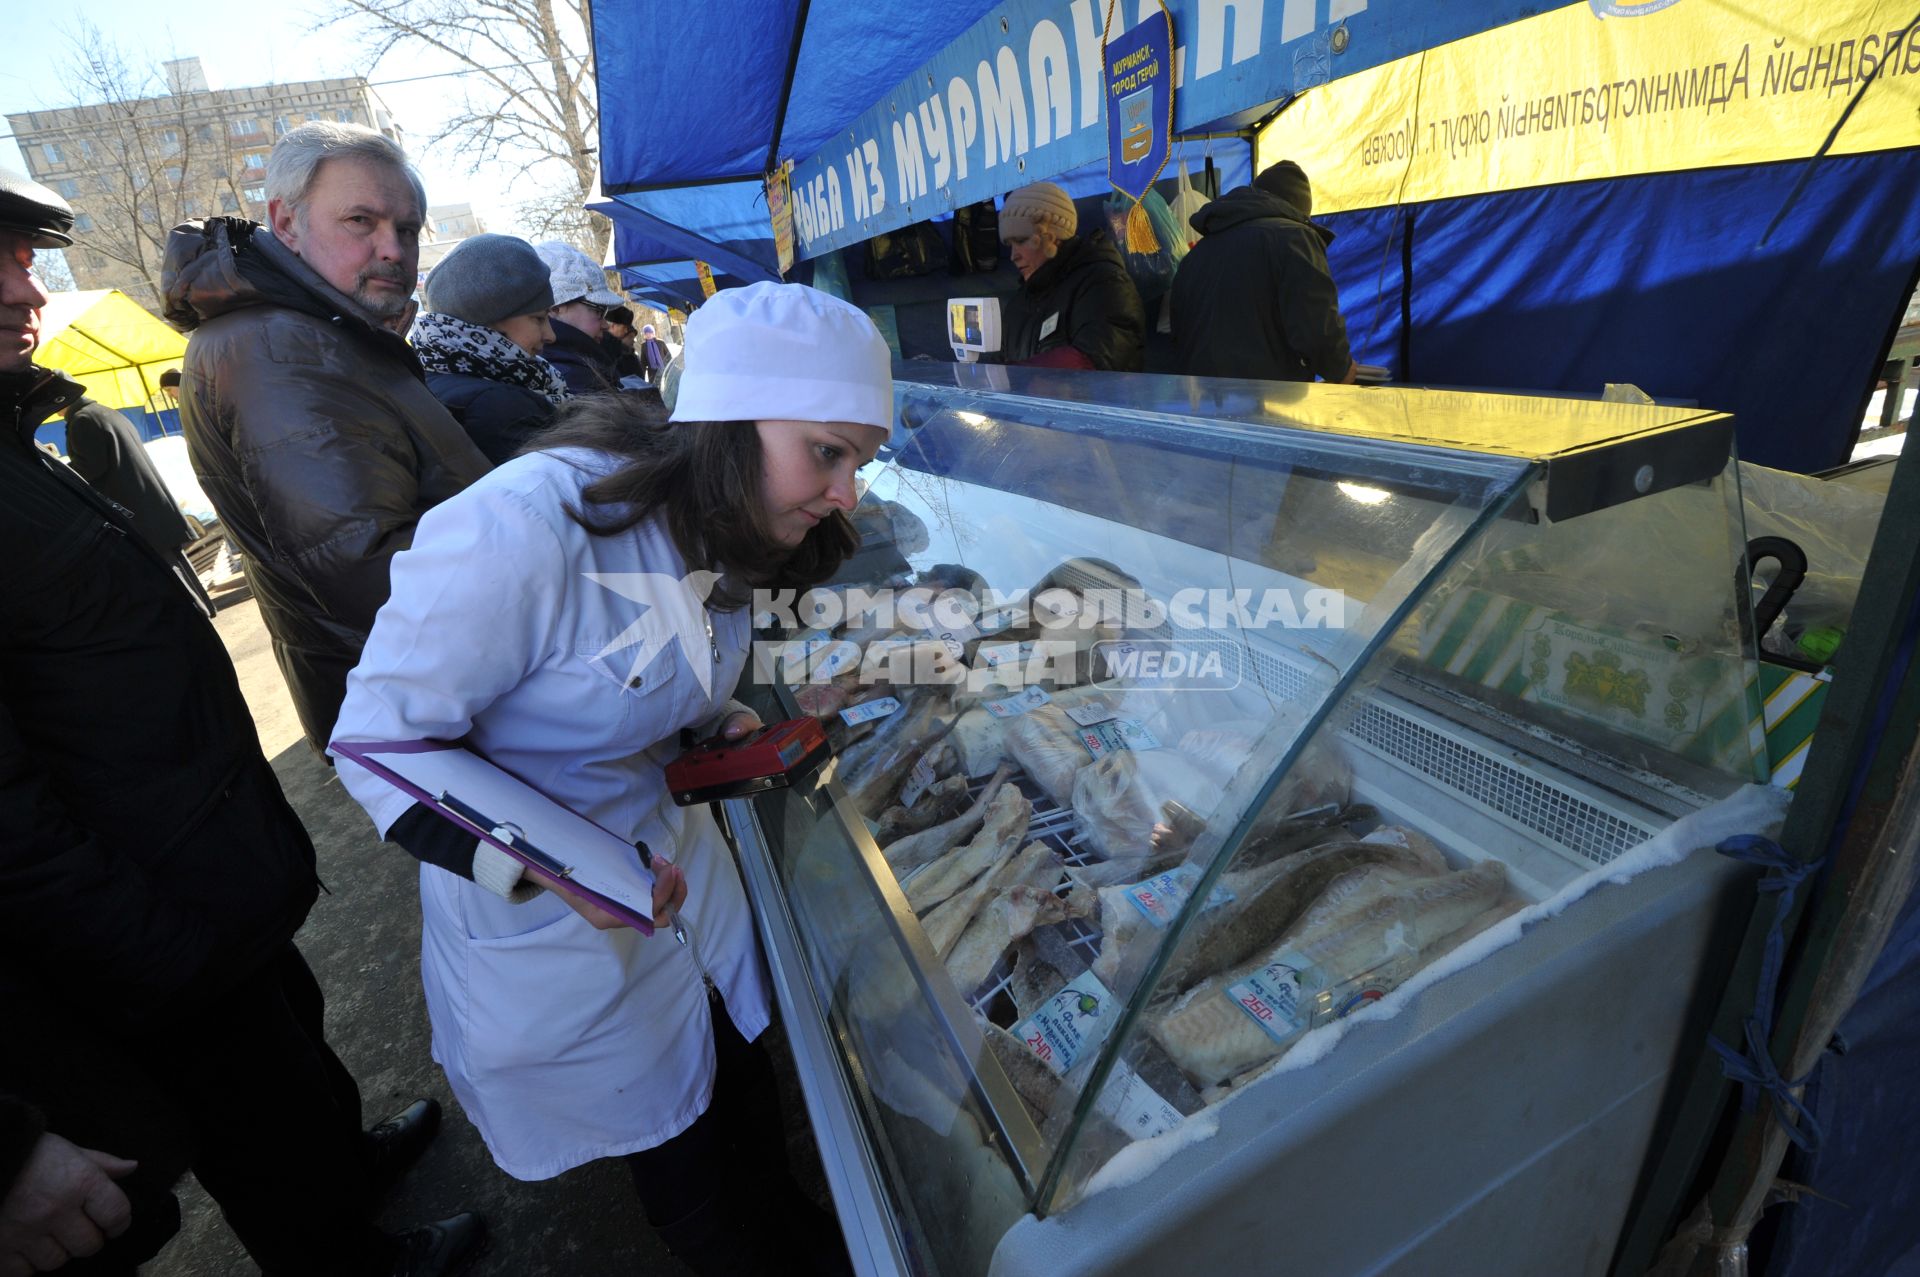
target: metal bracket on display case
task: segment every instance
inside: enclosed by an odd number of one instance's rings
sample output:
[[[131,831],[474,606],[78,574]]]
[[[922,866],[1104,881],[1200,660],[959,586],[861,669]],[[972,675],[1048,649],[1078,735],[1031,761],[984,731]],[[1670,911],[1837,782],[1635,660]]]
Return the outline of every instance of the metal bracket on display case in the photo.
[[[1711,414],[1683,429],[1651,433],[1546,458],[1541,463],[1545,471],[1540,512],[1547,522],[1558,522],[1676,488],[1713,479],[1723,471],[1733,453],[1733,419]]]

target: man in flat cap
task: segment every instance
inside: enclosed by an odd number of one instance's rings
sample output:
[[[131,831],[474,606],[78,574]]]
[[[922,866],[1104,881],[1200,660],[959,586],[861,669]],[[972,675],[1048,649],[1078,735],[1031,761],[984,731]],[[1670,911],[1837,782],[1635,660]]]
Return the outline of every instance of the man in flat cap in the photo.
[[[352,668],[387,592],[389,560],[409,545],[419,515],[487,472],[491,464],[426,386],[420,363],[403,336],[412,322],[424,193],[402,150],[385,136],[360,126],[310,121],[278,139],[269,157],[266,176],[270,227],[233,217],[186,223],[172,231],[161,280],[170,322],[191,333],[180,392],[182,422],[195,470],[229,537],[245,555],[246,573],[310,744],[324,752]]]
[[[451,1273],[479,1243],[482,1225],[471,1215],[390,1237],[369,1220],[374,1201],[430,1140],[438,1110],[424,1101],[367,1134],[360,1129],[358,1089],[323,1037],[321,991],[292,940],[316,897],[315,852],[264,757],[225,647],[191,594],[120,507],[32,445],[35,426],[81,397],[79,384],[33,364],[47,295],[32,271],[34,249],[68,246],[74,216],[59,196],[18,174],[0,169],[0,588],[0,1010],[0,1273],[65,1270],[128,1277],[180,1227],[172,1184],[191,1167],[253,1257],[268,1273],[336,1277]]]
[[[1192,215],[1191,224],[1203,237],[1184,258],[1172,288],[1173,327],[1180,371],[1188,375],[1307,382],[1319,377],[1331,382],[1353,382],[1357,372],[1325,251],[1333,232],[1311,223],[1312,196],[1308,178],[1296,163],[1283,160],[1262,171],[1251,185],[1230,191]]]

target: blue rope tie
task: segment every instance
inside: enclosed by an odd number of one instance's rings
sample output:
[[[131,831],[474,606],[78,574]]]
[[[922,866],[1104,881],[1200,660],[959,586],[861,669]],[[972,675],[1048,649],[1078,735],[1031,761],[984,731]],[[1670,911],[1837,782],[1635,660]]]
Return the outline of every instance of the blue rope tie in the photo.
[[[1775,915],[1767,936],[1753,1014],[1744,1021],[1745,1052],[1711,1036],[1708,1043],[1721,1058],[1724,1075],[1742,1085],[1742,1111],[1753,1112],[1763,1092],[1770,1100],[1775,1116],[1797,1147],[1810,1152],[1823,1138],[1822,1125],[1794,1093],[1811,1079],[1812,1071],[1799,1079],[1786,1079],[1769,1054],[1774,1014],[1787,940],[1785,929],[1800,885],[1824,866],[1826,857],[1803,863],[1790,856],[1773,841],[1756,835],[1739,835],[1723,841],[1716,849],[1722,854],[1766,869],[1756,891],[1777,896]]]

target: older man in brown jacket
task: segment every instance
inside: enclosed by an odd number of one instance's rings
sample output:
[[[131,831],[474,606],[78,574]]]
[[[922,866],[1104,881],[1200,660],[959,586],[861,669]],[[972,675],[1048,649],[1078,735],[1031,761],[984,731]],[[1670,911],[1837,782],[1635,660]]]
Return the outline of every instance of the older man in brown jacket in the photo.
[[[246,570],[309,742],[323,750],[374,616],[387,597],[389,560],[409,545],[418,516],[484,474],[490,464],[426,387],[419,363],[403,336],[411,322],[424,193],[402,150],[382,135],[356,126],[316,122],[294,129],[277,142],[268,162],[269,226],[229,217],[187,223],[172,232],[163,278],[168,320],[191,333],[181,383],[181,413],[193,464],[204,489],[245,556]]]

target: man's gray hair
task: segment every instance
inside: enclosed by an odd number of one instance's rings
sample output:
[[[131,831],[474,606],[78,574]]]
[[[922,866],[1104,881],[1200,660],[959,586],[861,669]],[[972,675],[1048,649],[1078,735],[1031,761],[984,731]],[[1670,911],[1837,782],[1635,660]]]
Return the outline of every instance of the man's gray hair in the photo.
[[[427,205],[423,183],[402,148],[381,133],[361,125],[312,120],[289,131],[275,143],[267,163],[266,190],[269,201],[280,200],[296,211],[303,209],[320,166],[325,160],[351,157],[389,165],[403,172],[414,192],[420,217],[426,217]]]

